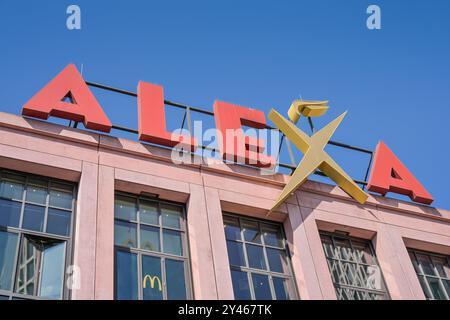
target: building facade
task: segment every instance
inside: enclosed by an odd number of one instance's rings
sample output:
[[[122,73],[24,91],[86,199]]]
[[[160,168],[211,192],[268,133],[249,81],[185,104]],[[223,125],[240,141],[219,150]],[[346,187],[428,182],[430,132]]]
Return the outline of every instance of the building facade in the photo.
[[[55,299],[450,299],[450,212],[428,206],[372,195],[364,205],[359,204],[337,187],[309,180],[275,212],[268,212],[290,177],[282,174],[264,175],[256,168],[227,164],[175,165],[170,158],[170,150],[133,141],[0,112],[0,299],[46,298]]]

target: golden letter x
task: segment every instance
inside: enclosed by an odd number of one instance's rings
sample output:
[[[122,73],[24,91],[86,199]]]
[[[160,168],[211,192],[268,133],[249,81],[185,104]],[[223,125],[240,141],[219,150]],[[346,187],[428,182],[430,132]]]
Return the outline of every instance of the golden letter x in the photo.
[[[366,201],[368,196],[324,150],[325,147],[333,134],[345,116],[346,112],[341,115],[312,136],[308,135],[301,130],[293,123],[285,118],[276,111],[272,109],[268,117],[278,128],[304,155],[301,161],[283,190],[280,196],[271,210],[272,211],[285,201],[292,193],[296,191],[307,178],[311,174],[317,169],[321,171],[330,178],[346,192],[357,201],[362,204]]]

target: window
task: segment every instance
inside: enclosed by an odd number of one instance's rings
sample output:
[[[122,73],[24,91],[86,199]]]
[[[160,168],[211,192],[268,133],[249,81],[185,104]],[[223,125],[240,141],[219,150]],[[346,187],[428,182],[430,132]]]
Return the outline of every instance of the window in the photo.
[[[441,255],[413,250],[408,250],[409,254],[423,290],[427,299],[432,300],[450,300],[450,257],[448,256]]]
[[[280,300],[297,299],[297,294],[293,278],[289,255],[283,234],[282,229],[280,225],[226,214],[224,217],[224,226],[234,294],[236,300],[250,299],[257,300]]]
[[[50,179],[21,174],[0,169],[0,293],[1,299],[62,299],[68,297],[68,291],[64,286],[65,270],[68,263],[68,251],[71,241],[74,201],[74,185]]]
[[[370,242],[362,239],[351,238],[345,235],[337,234],[321,233],[321,239],[328,265],[335,288],[338,300],[380,300],[389,299],[383,277]]]
[[[184,207],[176,204],[143,197],[138,197],[122,194],[116,194],[115,207],[115,298],[122,300],[161,300],[166,299],[183,300],[191,298],[190,274],[188,256]]]

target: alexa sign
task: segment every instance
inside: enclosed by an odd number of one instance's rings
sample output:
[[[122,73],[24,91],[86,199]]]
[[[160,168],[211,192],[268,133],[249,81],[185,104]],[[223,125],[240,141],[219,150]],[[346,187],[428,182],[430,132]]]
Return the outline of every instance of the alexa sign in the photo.
[[[324,115],[328,108],[325,101],[294,101],[289,110],[287,119],[274,110],[269,113],[269,118],[304,155],[298,167],[271,210],[277,207],[306,180],[306,178],[318,168],[340,186],[343,190],[360,203],[365,203],[367,196],[344,171],[323,149],[345,116],[345,112],[311,137],[295,126],[301,115],[311,117]],[[24,105],[22,111],[23,115],[46,120],[51,116],[84,123],[85,127],[92,130],[109,133],[112,128],[112,124],[74,65],[70,64]],[[264,112],[217,100],[213,105],[216,129],[221,135],[219,146],[220,152],[224,159],[258,167],[273,167],[275,160],[264,152],[265,140],[244,135],[242,126],[260,129],[267,128]],[[140,81],[137,88],[138,116],[138,134],[139,140],[169,147],[174,147],[181,144],[192,151],[196,150],[198,144],[195,138],[184,134],[175,134],[168,131],[166,127],[163,90],[161,86]],[[413,201],[428,204],[432,204],[433,198],[405,166],[400,161],[384,143],[380,142],[376,149],[368,186],[369,191],[384,194],[392,192],[409,196]]]

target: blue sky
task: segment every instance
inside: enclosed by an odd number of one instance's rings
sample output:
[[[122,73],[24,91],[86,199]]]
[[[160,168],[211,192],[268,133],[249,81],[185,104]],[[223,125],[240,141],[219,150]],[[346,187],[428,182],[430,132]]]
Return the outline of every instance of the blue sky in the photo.
[[[436,206],[450,209],[447,186],[450,176],[446,166],[449,161],[450,71],[450,2],[445,0],[417,1],[346,0],[286,1],[132,1],[18,1],[0,0],[0,41],[0,110],[18,114],[23,104],[70,62],[83,67],[83,76],[88,80],[135,91],[139,80],[163,85],[167,99],[211,110],[215,99],[221,100],[266,111],[273,107],[281,111],[286,110],[293,99],[330,100],[331,109],[327,115],[316,122],[319,128],[344,111],[350,111],[332,139],[373,150],[378,140],[384,140],[434,197]],[[113,123],[137,128],[135,99],[93,91]],[[339,163],[356,179],[363,179],[367,157],[329,148],[329,152],[336,155]],[[66,27],[66,7],[71,4],[80,5],[82,13],[82,30],[69,31]],[[382,30],[366,29],[366,9],[370,3],[380,5],[382,14]]]

